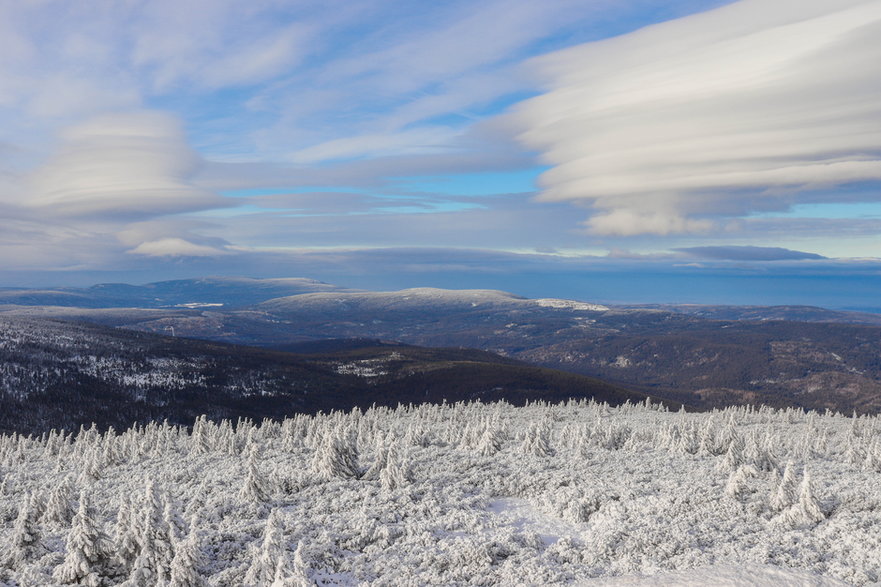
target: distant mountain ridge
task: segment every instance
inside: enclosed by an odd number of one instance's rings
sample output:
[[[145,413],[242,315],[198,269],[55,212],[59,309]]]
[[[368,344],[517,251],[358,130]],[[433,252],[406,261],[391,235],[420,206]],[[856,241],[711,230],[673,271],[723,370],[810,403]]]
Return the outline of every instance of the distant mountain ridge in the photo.
[[[158,308],[180,306],[191,304],[203,305],[218,304],[229,309],[250,306],[270,299],[305,293],[333,291],[352,291],[312,279],[298,278],[256,279],[240,277],[207,277],[205,278],[165,281],[139,285],[133,285],[116,283],[100,284],[86,288],[28,289],[0,289],[0,304],[55,306],[89,308],[133,307],[144,308]]]
[[[8,305],[0,307],[0,315],[81,320],[128,329],[279,349],[323,339],[376,339],[429,347],[463,347],[481,349],[538,365],[596,377],[648,393],[704,408],[743,403],[751,403],[873,413],[881,411],[881,327],[878,316],[798,306],[757,307],[711,306],[607,306],[584,301],[527,298],[495,290],[449,290],[417,288],[395,292],[362,292],[309,280],[244,280],[217,278],[169,282],[144,289],[165,292],[162,306],[110,308]],[[244,288],[255,304],[237,306],[245,297]],[[270,297],[281,290],[296,292],[290,295]]]

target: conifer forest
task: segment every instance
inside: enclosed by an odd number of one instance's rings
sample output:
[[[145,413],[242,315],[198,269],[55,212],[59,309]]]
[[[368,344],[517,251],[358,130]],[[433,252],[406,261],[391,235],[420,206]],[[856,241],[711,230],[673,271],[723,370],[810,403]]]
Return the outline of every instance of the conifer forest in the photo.
[[[639,574],[646,576],[705,568],[788,569],[806,581],[780,584],[869,585],[879,581],[881,562],[881,418],[742,406],[702,413],[675,411],[649,402],[617,406],[582,400],[555,405],[539,402],[518,408],[505,403],[430,404],[295,416],[281,421],[212,421],[202,416],[190,428],[152,422],[123,431],[86,428],[74,433],[53,431],[38,437],[13,434],[0,438],[0,584],[7,586],[56,585],[541,585],[604,582]]]

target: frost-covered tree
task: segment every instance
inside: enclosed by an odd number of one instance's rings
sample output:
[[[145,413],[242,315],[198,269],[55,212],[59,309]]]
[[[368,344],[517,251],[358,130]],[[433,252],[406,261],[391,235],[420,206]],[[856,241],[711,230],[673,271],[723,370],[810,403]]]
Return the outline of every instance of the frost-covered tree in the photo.
[[[733,433],[728,440],[728,448],[723,459],[719,465],[719,469],[724,471],[735,472],[745,463],[745,458],[743,442],[739,436]]]
[[[13,526],[11,535],[4,549],[5,553],[5,565],[9,568],[16,568],[21,566],[27,561],[38,557],[45,553],[46,549],[43,543],[37,518],[37,508],[34,494],[28,494],[24,498]]]
[[[791,506],[797,500],[797,484],[793,464],[789,460],[784,470],[783,476],[771,497],[770,506],[776,510],[781,511]]]
[[[151,479],[148,483],[141,503],[142,513],[139,519],[139,552],[133,564],[127,584],[136,587],[154,585],[160,582],[167,581],[170,577],[170,568],[174,555],[174,547],[170,529],[165,521],[163,499],[155,483]]]
[[[345,479],[357,479],[360,475],[358,463],[358,451],[353,438],[347,432],[331,433],[327,434],[323,444],[316,453],[313,459],[312,466],[313,471],[321,478],[326,479],[340,478]]]
[[[309,578],[309,567],[305,560],[304,552],[305,548],[301,540],[298,544],[293,556],[293,560],[290,560],[286,552],[278,561],[273,580],[270,587],[313,587],[316,583]]]
[[[187,522],[183,519],[178,502],[166,493],[163,500],[163,519],[165,524],[168,529],[172,545],[177,545],[188,533]]]
[[[137,513],[133,510],[131,497],[127,495],[122,499],[117,512],[116,523],[113,536],[117,551],[117,557],[120,567],[126,571],[130,570],[140,551],[140,524],[137,519]]]
[[[193,427],[192,438],[192,443],[196,454],[205,454],[212,450],[213,447],[211,430],[211,426],[207,419],[207,416],[203,415],[195,420]]]
[[[171,565],[169,587],[202,587],[207,583],[199,573],[199,569],[203,562],[203,554],[201,548],[199,535],[197,531],[192,531],[184,540],[177,545],[175,555]]]
[[[774,453],[773,446],[774,442],[772,436],[766,432],[764,439],[760,440],[756,435],[751,435],[747,443],[744,456],[746,461],[760,471],[770,472],[774,470],[778,467],[778,463]]]
[[[362,475],[361,478],[367,481],[372,481],[379,480],[381,473],[386,466],[388,458],[389,448],[390,445],[385,445],[378,448],[374,460]]]
[[[740,465],[737,469],[730,474],[725,488],[725,494],[732,498],[738,499],[749,493],[749,479],[756,476],[759,472],[751,465]]]
[[[63,563],[56,567],[52,577],[61,584],[79,584],[94,587],[101,585],[107,575],[111,572],[112,562],[112,553],[107,537],[101,529],[95,517],[95,513],[91,506],[89,494],[82,490],[79,497],[79,506],[66,540],[66,553]]]
[[[65,477],[52,491],[47,502],[43,518],[44,523],[50,527],[57,528],[67,527],[71,522],[76,511],[73,502],[73,486],[70,477]]]
[[[380,479],[383,489],[387,491],[393,491],[400,488],[408,486],[413,483],[413,474],[406,458],[401,458],[394,446],[389,448],[386,460],[386,465],[382,470],[380,474]]]
[[[538,456],[547,456],[553,454],[550,444],[550,430],[548,424],[545,422],[540,423],[536,422],[531,422],[527,430],[520,448],[522,453]]]
[[[267,488],[258,466],[259,458],[259,446],[255,443],[251,445],[248,453],[247,468],[247,473],[244,484],[240,492],[240,497],[248,502],[257,503],[263,503],[269,501],[269,492]]]
[[[276,574],[277,563],[286,553],[286,544],[284,536],[284,527],[281,515],[278,510],[273,510],[266,522],[260,547],[252,556],[252,561],[244,580],[246,585],[260,586],[272,583]]]
[[[780,514],[778,520],[784,524],[791,527],[800,527],[811,526],[824,520],[825,516],[814,494],[809,472],[805,469],[799,491],[798,500]]]
[[[497,426],[495,422],[487,422],[486,427],[478,443],[477,449],[479,454],[483,456],[492,456],[502,449],[504,438],[504,432]]]

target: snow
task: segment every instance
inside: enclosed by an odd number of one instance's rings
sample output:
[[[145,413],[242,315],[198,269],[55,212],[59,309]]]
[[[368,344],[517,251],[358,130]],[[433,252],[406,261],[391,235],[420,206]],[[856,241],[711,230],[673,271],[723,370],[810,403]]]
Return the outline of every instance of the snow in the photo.
[[[248,584],[247,577],[274,577],[289,584],[346,585],[873,585],[881,576],[881,418],[742,408],[706,413],[671,413],[658,406],[573,402],[563,405],[456,404],[299,416],[279,422],[213,422],[201,418],[191,430],[155,423],[121,433],[86,430],[74,438],[56,432],[39,438],[0,435],[0,584],[54,584],[72,544],[88,545],[98,533],[113,537],[111,553],[88,555],[90,570],[115,586],[141,573],[197,575],[211,586]],[[74,509],[77,494],[91,502],[90,524],[79,523],[75,541],[69,517],[56,512]]]
[[[721,587],[848,587],[847,583],[826,577],[821,577],[815,574],[779,568],[766,565],[718,565],[680,572],[662,573],[653,576],[633,575],[611,578],[602,578],[585,580],[577,583],[579,587],[704,587],[710,586]]]
[[[541,307],[545,307],[561,309],[567,309],[577,311],[581,311],[604,312],[609,310],[609,307],[598,304],[561,299],[545,298],[541,299],[536,299],[535,303]]]

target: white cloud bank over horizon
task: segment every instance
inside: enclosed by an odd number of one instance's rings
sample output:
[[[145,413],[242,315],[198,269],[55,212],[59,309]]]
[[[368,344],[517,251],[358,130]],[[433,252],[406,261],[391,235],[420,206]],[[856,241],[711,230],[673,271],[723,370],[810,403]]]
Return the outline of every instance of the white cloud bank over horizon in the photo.
[[[881,179],[881,78],[877,74],[881,56],[881,3],[877,0],[819,0],[787,1],[743,0],[714,10],[654,25],[633,33],[568,49],[536,59],[535,67],[548,81],[548,92],[518,106],[512,117],[523,130],[520,138],[524,145],[539,152],[543,161],[553,167],[541,177],[541,201],[570,201],[591,205],[595,212],[585,223],[591,232],[601,235],[667,234],[708,231],[717,227],[714,216],[744,216],[755,210],[785,209],[804,192]],[[825,201],[835,201],[835,193],[828,193]]]

